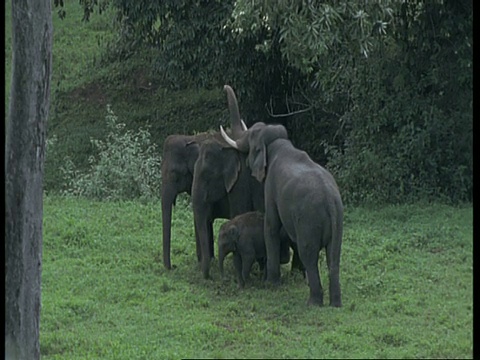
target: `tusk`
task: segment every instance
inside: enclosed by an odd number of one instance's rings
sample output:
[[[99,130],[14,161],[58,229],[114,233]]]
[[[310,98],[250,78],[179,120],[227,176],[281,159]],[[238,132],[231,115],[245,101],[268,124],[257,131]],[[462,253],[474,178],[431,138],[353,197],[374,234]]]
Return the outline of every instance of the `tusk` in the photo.
[[[229,137],[228,136],[225,132],[222,126],[220,124],[220,131],[222,136],[227,143],[232,147],[238,150],[238,146],[237,146],[236,142]]]
[[[243,131],[247,131],[248,129],[246,125],[243,120],[244,119],[241,119],[241,123]]]

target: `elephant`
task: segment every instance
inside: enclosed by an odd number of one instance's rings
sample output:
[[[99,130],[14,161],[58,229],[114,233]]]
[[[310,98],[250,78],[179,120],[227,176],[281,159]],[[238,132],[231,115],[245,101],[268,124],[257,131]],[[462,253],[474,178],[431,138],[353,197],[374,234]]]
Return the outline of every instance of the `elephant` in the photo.
[[[191,190],[193,182],[194,167],[197,160],[201,144],[207,140],[215,137],[220,137],[220,133],[203,133],[191,136],[187,135],[170,135],[164,140],[161,171],[162,177],[162,192],[161,196],[162,208],[163,261],[165,269],[171,269],[170,249],[171,239],[171,228],[172,208],[175,203],[177,195],[184,192],[191,194]],[[235,118],[231,125],[232,129],[232,137],[234,138],[240,134],[242,130],[242,124],[239,118]],[[199,262],[201,258],[201,251],[197,232],[195,230],[197,255]],[[213,258],[213,246],[209,256]]]
[[[219,132],[199,134],[195,136],[171,135],[165,140],[163,153],[162,174],[162,212],[163,234],[163,259],[165,268],[171,269],[170,253],[171,233],[171,221],[172,207],[178,194],[184,192],[191,194],[196,242],[197,258],[201,265],[204,278],[209,278],[210,259],[214,257],[213,234],[213,221],[218,218],[230,219],[238,215],[249,211],[258,210],[264,213],[264,185],[251,176],[246,166],[246,155],[230,147]],[[232,137],[236,138],[247,129],[240,117],[237,100],[233,91],[230,86],[226,85],[229,109],[232,119]],[[302,270],[302,264],[296,260],[295,253],[292,265]]]
[[[224,269],[223,265],[225,257],[230,253],[234,253],[234,265],[237,275],[239,287],[243,288],[248,277],[252,266],[255,260],[259,263],[260,270],[264,270],[266,260],[266,252],[263,227],[264,227],[264,214],[258,211],[252,211],[237,216],[225,223],[220,227],[218,239],[219,268],[223,279],[224,275]],[[280,234],[281,245],[280,264],[287,264],[290,260],[289,246],[292,246],[294,253],[292,265],[292,269],[297,268],[304,272],[303,266],[299,261],[296,246],[290,239],[282,227]],[[264,280],[266,276],[266,272],[264,271]]]
[[[184,192],[191,194],[191,189],[193,178],[194,165],[198,157],[200,144],[207,139],[211,135],[204,133],[195,136],[179,135],[169,135],[164,142],[161,172],[162,176],[162,192],[161,196],[162,210],[163,251],[163,262],[166,269],[172,269],[170,255],[172,207],[175,203],[177,195]],[[197,237],[197,256],[200,257],[200,250]]]
[[[247,162],[253,177],[264,184],[265,214],[264,231],[267,259],[267,283],[279,284],[280,278],[280,245],[279,232],[283,226],[289,237],[296,243],[300,259],[305,267],[310,292],[307,304],[323,306],[323,291],[319,274],[318,263],[320,249],[325,248],[327,265],[329,272],[329,288],[330,306],[337,307],[342,306],[339,276],[343,225],[343,205],[338,186],[330,172],[312,160],[307,153],[296,148],[292,144],[283,125],[268,125],[262,122],[257,122],[236,140],[231,140],[220,126],[221,134],[231,147],[248,154]]]
[[[252,177],[246,165],[246,154],[233,149],[224,139],[221,133],[216,133],[201,144],[197,160],[194,166],[194,175],[191,193],[195,227],[198,238],[197,242],[200,246],[201,271],[205,279],[209,279],[210,261],[213,256],[213,221],[218,218],[231,219],[236,216],[251,211],[265,212],[264,187],[263,183]],[[225,84],[229,109],[232,120],[232,133],[237,137],[243,134],[247,129],[240,117],[237,100],[233,89]],[[304,267],[294,249],[292,269],[297,268],[303,272]],[[288,242],[281,245],[282,253],[288,253]]]
[[[238,215],[251,211],[264,211],[264,195],[263,184],[251,177],[246,165],[246,155],[238,152],[227,145],[220,135],[207,140],[200,146],[199,155],[194,167],[194,175],[191,195],[195,226],[201,250],[201,270],[205,279],[209,278],[210,261],[213,253],[213,221],[218,218],[230,219]]]
[[[223,265],[225,257],[229,254],[233,252],[234,266],[236,271],[239,287],[243,288],[248,277],[252,266],[255,260],[259,263],[260,270],[264,270],[266,259],[266,252],[263,231],[263,226],[264,218],[262,212],[254,211],[242,214],[235,217],[221,226],[219,231],[218,240],[218,253],[220,273],[224,278],[224,269]]]

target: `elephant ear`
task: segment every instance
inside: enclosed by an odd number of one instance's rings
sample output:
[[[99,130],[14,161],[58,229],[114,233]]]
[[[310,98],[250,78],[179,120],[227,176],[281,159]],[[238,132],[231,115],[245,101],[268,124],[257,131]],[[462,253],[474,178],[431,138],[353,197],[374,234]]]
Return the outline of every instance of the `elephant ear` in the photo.
[[[250,148],[248,160],[248,165],[250,168],[253,176],[261,183],[265,180],[267,162],[266,157],[266,147],[264,143],[259,143]]]
[[[241,169],[241,165],[240,160],[238,155],[235,150],[224,148],[223,150],[224,156],[223,167],[223,176],[225,188],[228,193],[230,192],[237,181],[239,177],[239,174]]]
[[[288,139],[287,131],[283,125],[266,125],[262,123],[257,123],[259,124],[257,128],[252,127],[249,139],[249,166],[252,171],[252,175],[260,182],[264,181],[266,175],[267,161],[267,148],[269,144],[278,139]]]

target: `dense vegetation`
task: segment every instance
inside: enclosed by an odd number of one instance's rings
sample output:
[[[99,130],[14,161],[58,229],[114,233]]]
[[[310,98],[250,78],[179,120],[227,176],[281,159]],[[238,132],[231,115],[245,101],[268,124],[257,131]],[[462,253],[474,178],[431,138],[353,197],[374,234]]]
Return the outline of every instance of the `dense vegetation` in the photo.
[[[303,1],[163,1],[141,6],[136,1],[114,0],[92,1],[84,0],[85,9],[103,9],[110,4],[119,28],[118,55],[125,58],[132,56],[138,48],[147,47],[156,51],[150,63],[153,72],[164,78],[170,88],[220,88],[225,83],[232,84],[239,94],[242,108],[248,125],[258,120],[284,122],[297,146],[306,150],[318,161],[329,166],[336,174],[346,201],[372,200],[396,202],[422,197],[433,198],[444,197],[453,201],[471,200],[472,191],[472,6],[469,0],[399,1],[366,2],[362,1],[329,1],[320,3]],[[274,117],[273,114],[294,113],[287,117]]]
[[[104,140],[108,131],[105,121],[107,103],[128,129],[147,129],[159,150],[167,134],[205,131],[229,120],[222,84],[231,83],[239,96],[241,110],[249,126],[255,121],[280,122],[285,124],[295,145],[306,150],[315,160],[331,169],[338,181],[345,201],[405,202],[421,198],[455,202],[472,200],[472,19],[471,2],[445,0],[405,2],[389,1],[379,2],[331,1],[316,5],[312,2],[262,1],[163,1],[137,7],[137,1],[101,0],[81,0],[83,5],[64,3],[65,19],[54,15],[54,68],[49,136],[56,136],[56,150],[47,155],[46,191],[58,191],[62,186],[62,175],[59,170],[68,155],[78,169],[85,169],[96,149],[91,140]],[[6,107],[8,103],[10,18],[7,3],[6,20]],[[85,8],[94,11],[87,22],[82,22]],[[273,116],[292,112],[290,116]]]

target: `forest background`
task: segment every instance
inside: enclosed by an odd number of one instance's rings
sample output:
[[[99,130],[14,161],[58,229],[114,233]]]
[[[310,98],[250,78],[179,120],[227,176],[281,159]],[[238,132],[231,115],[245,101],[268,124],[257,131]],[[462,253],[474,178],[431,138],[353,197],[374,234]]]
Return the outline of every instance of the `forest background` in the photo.
[[[132,0],[79,0],[80,4],[56,1],[55,32],[51,114],[48,125],[50,151],[47,157],[45,190],[51,194],[68,189],[66,174],[87,169],[91,158],[99,148],[92,139],[104,141],[111,129],[105,119],[108,103],[126,128],[135,131],[146,127],[159,153],[165,137],[174,133],[189,134],[218,128],[220,124],[229,124],[223,84],[231,84],[238,96],[242,115],[249,126],[258,121],[281,123],[285,125],[295,146],[307,151],[313,159],[330,169],[339,183],[345,203],[377,202],[394,203],[433,199],[454,203],[472,200],[473,177],[472,124],[472,1],[329,1],[320,3],[309,1],[168,1],[143,3]],[[9,21],[6,15],[6,91],[9,87]],[[7,108],[9,91],[4,100]]]

